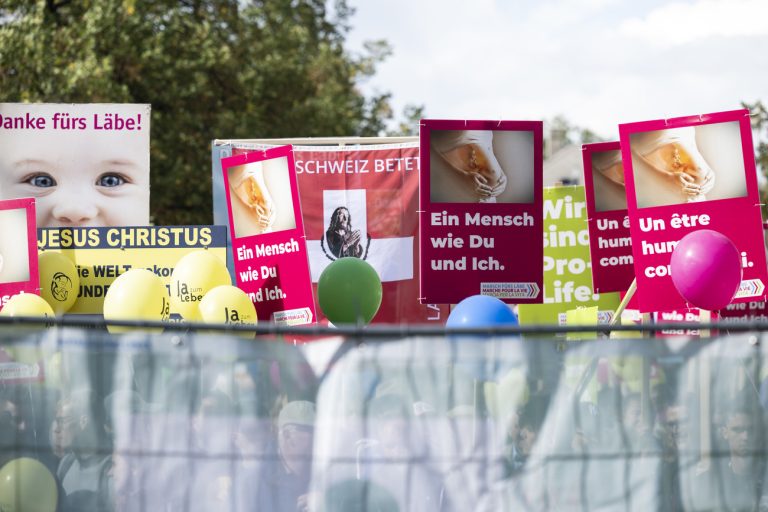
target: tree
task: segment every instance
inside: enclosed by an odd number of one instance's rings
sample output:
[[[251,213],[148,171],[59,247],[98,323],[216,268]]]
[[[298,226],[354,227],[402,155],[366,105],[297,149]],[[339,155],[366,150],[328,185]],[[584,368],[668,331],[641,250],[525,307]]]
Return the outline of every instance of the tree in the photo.
[[[7,102],[131,102],[152,104],[152,135],[151,160],[153,221],[158,224],[206,224],[211,222],[210,146],[212,138],[262,138],[312,136],[379,135],[392,115],[387,93],[366,99],[356,85],[375,71],[376,64],[390,53],[384,42],[370,43],[362,55],[350,55],[343,46],[352,10],[341,0],[331,10],[325,0],[127,0],[98,1],[44,0],[6,0],[0,12],[0,100]]]
[[[419,136],[419,127],[421,119],[425,117],[425,107],[422,105],[415,105],[409,104],[404,107],[401,120],[399,121],[396,129],[387,131],[387,136]]]
[[[563,147],[572,144],[582,144],[598,142],[604,140],[598,135],[588,128],[584,128],[571,124],[563,115],[558,115],[548,122],[548,134],[545,138],[544,144],[545,148],[545,155],[550,156]]]
[[[751,117],[750,118],[754,136],[755,146],[755,157],[758,170],[766,178],[768,178],[768,110],[760,100],[752,104],[742,102],[742,106],[750,110]],[[760,191],[764,219],[768,218],[768,190],[765,186]]]

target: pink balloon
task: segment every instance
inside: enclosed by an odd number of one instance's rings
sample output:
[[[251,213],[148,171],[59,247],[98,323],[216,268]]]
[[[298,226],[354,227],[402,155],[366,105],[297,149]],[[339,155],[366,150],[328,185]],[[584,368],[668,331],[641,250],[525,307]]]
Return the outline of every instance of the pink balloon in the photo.
[[[674,249],[671,258],[671,275],[674,286],[683,298],[692,305],[698,308],[711,311],[724,308],[731,302],[740,285],[742,277],[741,261],[738,249],[728,237],[716,231],[710,230],[698,230],[687,235],[681,239]]]

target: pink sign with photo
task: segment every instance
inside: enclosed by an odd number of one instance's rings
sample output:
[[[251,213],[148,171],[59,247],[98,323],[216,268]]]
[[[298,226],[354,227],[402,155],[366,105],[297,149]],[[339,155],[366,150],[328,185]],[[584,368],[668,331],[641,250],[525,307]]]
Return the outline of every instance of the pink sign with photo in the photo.
[[[39,281],[36,224],[35,200],[31,198],[20,198],[0,201],[0,252],[0,309],[14,295],[21,293],[29,293],[39,295]]]
[[[541,303],[543,299],[543,245],[542,121],[478,121],[422,120],[420,139],[420,299],[422,303],[456,303],[470,296],[480,294],[494,296],[508,303]]]
[[[602,293],[628,290],[635,276],[634,271],[624,173],[619,142],[605,142],[582,145],[585,192],[587,205],[593,287],[596,293]]]
[[[259,320],[286,325],[300,325],[314,322],[316,317],[304,230],[298,193],[294,160],[291,146],[283,146],[268,150],[247,153],[222,159],[222,165],[233,250],[236,285],[247,293],[255,305]]]
[[[747,109],[687,117],[625,124],[619,126],[622,155],[625,170],[628,207],[636,277],[638,306],[642,312],[679,310],[690,306],[673,285],[670,266],[671,254],[678,241],[686,235],[700,229],[714,230],[729,238],[740,252],[743,273],[741,285],[734,299],[735,303],[765,300],[765,286],[768,279],[762,232],[762,223],[749,114]]]

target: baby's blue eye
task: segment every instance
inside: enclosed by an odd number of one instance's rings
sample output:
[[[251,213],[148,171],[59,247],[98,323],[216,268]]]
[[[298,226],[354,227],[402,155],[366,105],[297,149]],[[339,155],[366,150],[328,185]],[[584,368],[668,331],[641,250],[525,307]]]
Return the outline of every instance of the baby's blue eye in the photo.
[[[97,181],[97,186],[108,187],[116,187],[125,184],[126,180],[122,176],[115,174],[106,174],[99,177]]]
[[[55,186],[56,184],[55,180],[48,174],[40,174],[29,177],[26,181],[33,186],[43,188],[47,188]]]

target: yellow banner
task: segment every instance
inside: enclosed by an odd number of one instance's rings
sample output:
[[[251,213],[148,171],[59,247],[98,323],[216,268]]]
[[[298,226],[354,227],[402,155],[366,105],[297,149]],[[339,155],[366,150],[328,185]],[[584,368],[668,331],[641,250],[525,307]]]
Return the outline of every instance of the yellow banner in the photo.
[[[102,314],[104,297],[111,283],[120,275],[134,268],[148,269],[163,279],[170,292],[170,283],[173,270],[178,261],[190,252],[203,249],[211,251],[224,262],[226,261],[226,226],[179,226],[171,227],[76,228],[42,228],[38,230],[38,249],[43,252],[48,251],[59,252],[74,263],[78,274],[80,285],[76,302],[67,313],[72,314]],[[172,308],[170,314],[179,313]]]

